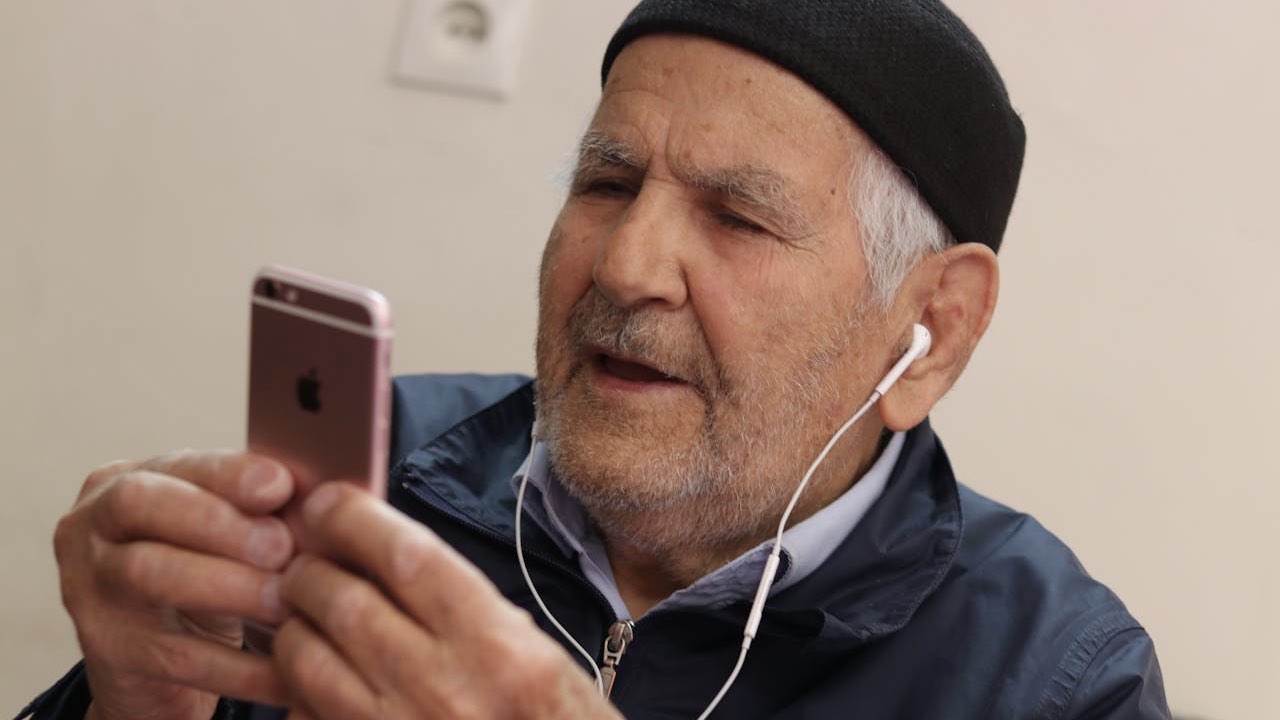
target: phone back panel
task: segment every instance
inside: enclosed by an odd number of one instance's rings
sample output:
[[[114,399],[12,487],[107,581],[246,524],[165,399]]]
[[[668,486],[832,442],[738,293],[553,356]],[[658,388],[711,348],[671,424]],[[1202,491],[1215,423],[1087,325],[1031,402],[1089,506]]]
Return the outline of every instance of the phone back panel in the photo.
[[[386,301],[373,291],[282,268],[268,268],[255,281],[252,301],[248,431],[248,449],[276,458],[289,466],[306,494],[316,483],[332,480],[349,480],[363,485],[384,497],[390,404],[389,350],[390,324]]]

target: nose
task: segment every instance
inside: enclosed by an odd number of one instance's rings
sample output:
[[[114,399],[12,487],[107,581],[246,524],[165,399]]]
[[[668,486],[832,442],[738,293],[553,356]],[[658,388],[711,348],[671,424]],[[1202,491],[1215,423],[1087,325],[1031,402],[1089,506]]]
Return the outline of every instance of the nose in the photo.
[[[664,309],[674,309],[684,305],[688,296],[682,246],[687,231],[676,199],[663,197],[660,192],[645,187],[598,247],[592,271],[593,281],[604,296],[617,306],[632,309],[651,304]]]

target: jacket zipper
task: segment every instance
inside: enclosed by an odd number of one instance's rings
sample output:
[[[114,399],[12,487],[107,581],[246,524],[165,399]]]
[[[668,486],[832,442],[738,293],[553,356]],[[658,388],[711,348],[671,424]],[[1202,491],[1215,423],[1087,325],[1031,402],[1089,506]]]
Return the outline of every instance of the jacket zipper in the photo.
[[[609,699],[617,676],[617,668],[623,656],[634,637],[634,623],[629,620],[618,620],[610,625],[603,646],[603,659],[600,670],[603,682],[603,693],[605,700]]]
[[[611,624],[606,634],[600,671],[604,687],[604,697],[609,700],[617,675],[617,667],[634,637],[635,621],[618,619]],[[483,525],[464,515],[456,514],[434,504],[433,499],[427,497],[410,481],[401,481],[401,486],[420,501],[421,505],[437,515],[467,527],[481,535],[506,546],[514,548],[514,543],[510,538]],[[526,557],[535,559],[563,573],[582,588],[594,596],[599,606],[605,608],[609,614],[613,613],[612,606],[598,588],[558,561],[539,553],[526,551]]]

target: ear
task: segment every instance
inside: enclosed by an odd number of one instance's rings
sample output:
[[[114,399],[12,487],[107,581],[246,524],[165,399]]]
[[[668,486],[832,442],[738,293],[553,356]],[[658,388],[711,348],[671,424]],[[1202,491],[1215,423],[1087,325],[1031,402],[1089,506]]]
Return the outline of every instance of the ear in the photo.
[[[997,258],[991,248],[975,243],[963,243],[922,260],[910,274],[900,290],[890,311],[891,326],[905,341],[901,346],[904,350],[910,344],[912,323],[918,322],[926,326],[932,334],[932,347],[927,355],[915,361],[879,402],[879,413],[886,428],[895,431],[905,431],[922,422],[933,407],[958,379],[992,318],[998,294],[999,275]]]

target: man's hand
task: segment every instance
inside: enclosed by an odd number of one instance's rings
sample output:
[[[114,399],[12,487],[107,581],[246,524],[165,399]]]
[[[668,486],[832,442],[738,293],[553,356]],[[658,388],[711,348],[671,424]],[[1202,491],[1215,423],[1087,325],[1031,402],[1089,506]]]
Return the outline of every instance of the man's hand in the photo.
[[[527,613],[504,600],[487,578],[430,531],[353,486],[329,482],[314,492],[303,507],[304,536],[326,559],[302,554],[285,573],[282,587],[287,602],[298,612],[281,629],[273,645],[277,665],[292,691],[294,715],[325,718],[621,718],[564,650],[534,625]]]
[[[263,458],[241,454],[183,452],[140,463],[114,463],[90,474],[73,509],[59,521],[54,539],[63,600],[76,627],[93,699],[90,718],[209,718],[220,695],[282,705],[287,696],[270,660],[241,652],[242,618],[277,624],[286,616],[278,595],[279,572],[294,554],[292,535],[280,520],[267,515],[284,505],[293,493],[293,480],[282,465]]]

